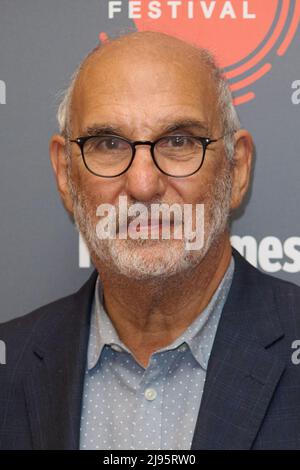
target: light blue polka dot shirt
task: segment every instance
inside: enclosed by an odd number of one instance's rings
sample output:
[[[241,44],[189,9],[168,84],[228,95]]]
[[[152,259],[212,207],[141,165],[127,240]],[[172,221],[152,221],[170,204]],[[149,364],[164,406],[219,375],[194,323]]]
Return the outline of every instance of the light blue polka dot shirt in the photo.
[[[86,372],[84,384],[80,434],[80,449],[129,450],[177,450],[190,449],[198,415],[205,381],[208,362],[220,316],[231,285],[234,268],[233,257],[222,280],[207,307],[173,343],[153,353],[146,369],[138,363],[130,351],[120,339],[102,303],[103,299],[99,276],[96,283],[95,294],[92,310]]]

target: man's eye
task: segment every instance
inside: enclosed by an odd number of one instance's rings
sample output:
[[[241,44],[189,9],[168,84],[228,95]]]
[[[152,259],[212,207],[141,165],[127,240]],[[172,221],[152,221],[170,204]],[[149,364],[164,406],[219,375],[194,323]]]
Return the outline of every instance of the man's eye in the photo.
[[[116,137],[95,137],[94,139],[90,139],[90,141],[88,141],[88,150],[93,151],[102,152],[113,151],[117,151],[128,150],[128,143]]]
[[[169,136],[171,137],[166,137],[161,143],[163,147],[174,148],[186,147],[192,145],[192,140],[190,137],[184,136]]]
[[[99,140],[98,144],[99,148],[101,148],[111,150],[116,150],[122,148],[122,144],[123,142],[116,138],[103,138]]]

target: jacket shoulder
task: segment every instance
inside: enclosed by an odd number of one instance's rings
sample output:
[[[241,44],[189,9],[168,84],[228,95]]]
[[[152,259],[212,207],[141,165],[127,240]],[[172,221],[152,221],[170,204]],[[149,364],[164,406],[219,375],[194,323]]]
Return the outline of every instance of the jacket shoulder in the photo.
[[[249,285],[258,284],[263,288],[278,289],[281,291],[287,292],[289,291],[293,293],[298,297],[300,294],[300,287],[292,282],[284,280],[272,275],[262,271],[255,267],[242,256],[237,250],[233,249],[233,254],[235,261],[235,266],[239,279],[241,274],[248,273],[244,276]]]
[[[7,347],[13,355],[18,354],[18,352],[31,342],[31,340],[42,333],[45,335],[56,327],[69,317],[70,321],[72,321],[71,317],[77,313],[80,309],[80,305],[84,302],[88,304],[90,302],[97,276],[97,272],[95,270],[82,287],[77,291],[71,294],[53,301],[34,310],[24,315],[0,324],[0,339]]]
[[[233,250],[236,270],[235,274],[235,278],[239,285],[239,289],[243,291],[244,306],[255,304],[266,312],[277,311],[280,321],[285,333],[291,332],[292,333],[299,332],[300,339],[300,287],[293,283],[276,277],[261,271],[252,265],[235,250]]]

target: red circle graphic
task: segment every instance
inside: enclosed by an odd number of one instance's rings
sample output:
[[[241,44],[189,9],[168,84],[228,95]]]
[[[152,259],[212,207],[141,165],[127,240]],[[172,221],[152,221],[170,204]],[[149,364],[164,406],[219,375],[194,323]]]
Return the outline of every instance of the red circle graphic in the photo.
[[[278,55],[283,55],[294,38],[300,19],[300,0],[248,0],[215,1],[186,0],[171,2],[167,0],[156,1],[142,0],[132,4],[138,5],[138,13],[135,9],[136,16],[133,20],[138,31],[149,30],[163,32],[208,49],[215,55],[226,76],[235,95],[235,104],[237,105],[247,102],[255,97],[255,93],[251,90],[247,89],[272,69],[272,65],[268,59],[276,47]],[[148,13],[151,9],[150,5],[156,5],[156,12],[160,11],[155,18]],[[107,38],[104,33],[100,33],[100,40]]]

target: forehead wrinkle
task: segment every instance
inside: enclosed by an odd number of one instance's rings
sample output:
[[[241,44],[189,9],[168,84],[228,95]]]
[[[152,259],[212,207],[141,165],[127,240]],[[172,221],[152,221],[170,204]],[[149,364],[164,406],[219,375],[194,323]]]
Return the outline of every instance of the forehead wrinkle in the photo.
[[[155,113],[155,105],[151,111],[145,112],[138,105],[136,109],[128,109],[122,112],[122,106],[118,107],[110,106],[109,108],[100,106],[93,109],[84,119],[79,125],[78,132],[92,134],[94,130],[96,133],[104,133],[106,128],[108,133],[114,133],[129,138],[139,139],[152,138],[160,134],[170,132],[177,130],[197,131],[199,135],[210,136],[213,131],[213,117],[211,113],[205,111],[205,107],[201,112],[201,107],[176,104],[174,108],[171,104],[163,109],[161,108],[159,113]]]
[[[158,123],[159,127],[156,129],[156,133],[169,133],[177,131],[180,132],[188,132],[193,130],[196,131],[196,128],[203,136],[203,132],[207,136],[209,135],[209,131],[208,126],[205,122],[195,119],[185,118],[187,119],[179,119],[175,120],[169,119],[164,122]],[[102,123],[94,123],[87,126],[83,129],[83,134],[90,135],[113,134],[121,136],[126,136],[126,131],[124,127],[116,125],[110,122],[104,122]]]
[[[105,99],[89,99],[83,103],[83,108],[78,104],[77,112],[79,117],[84,116],[80,126],[81,128],[104,122],[112,126],[122,128],[151,130],[172,125],[174,121],[186,121],[186,124],[189,128],[191,123],[187,121],[198,121],[198,128],[201,120],[201,126],[204,130],[209,128],[210,120],[204,104],[199,101],[199,107],[195,95],[189,95],[188,100],[184,99],[174,103],[166,101],[166,103],[158,102],[152,102],[151,109],[149,107],[145,108],[139,100],[134,100],[129,104],[125,99],[124,103],[117,98],[117,102]],[[85,113],[84,108],[89,111]],[[159,105],[159,112],[156,111]],[[186,98],[185,93],[182,97]]]

